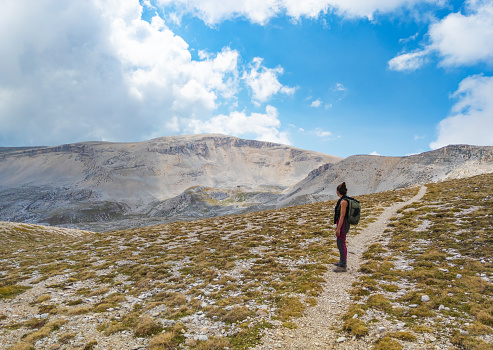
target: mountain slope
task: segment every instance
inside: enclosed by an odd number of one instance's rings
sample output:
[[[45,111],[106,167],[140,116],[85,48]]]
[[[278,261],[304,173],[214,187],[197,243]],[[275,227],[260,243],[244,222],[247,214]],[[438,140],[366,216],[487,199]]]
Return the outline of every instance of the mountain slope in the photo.
[[[308,171],[326,163],[338,162],[341,158],[273,143],[240,139],[228,136],[211,134],[167,137],[136,143],[89,142],[52,147],[13,151],[0,153],[0,220],[59,224],[120,219],[129,215],[148,215],[155,206],[181,195],[191,187],[200,186],[215,189],[249,192],[278,192],[304,178]]]
[[[453,178],[463,178],[481,174],[493,172],[493,147],[483,147],[464,145],[452,145],[440,149],[406,157],[391,157],[359,155],[349,157],[335,164],[326,164],[314,170],[304,179],[297,184],[286,190],[282,196],[274,201],[275,205],[280,206],[299,204],[336,198],[336,186],[345,181],[350,195],[360,195],[396,189],[413,185],[418,185]]]

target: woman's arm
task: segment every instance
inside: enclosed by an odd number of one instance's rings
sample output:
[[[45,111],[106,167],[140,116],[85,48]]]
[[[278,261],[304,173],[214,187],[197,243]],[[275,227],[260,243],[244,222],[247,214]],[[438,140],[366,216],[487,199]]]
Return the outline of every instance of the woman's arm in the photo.
[[[335,233],[336,233],[336,237],[340,235],[340,231],[343,224],[347,208],[348,204],[349,203],[345,200],[342,200],[341,203],[341,208],[340,217],[338,221]]]

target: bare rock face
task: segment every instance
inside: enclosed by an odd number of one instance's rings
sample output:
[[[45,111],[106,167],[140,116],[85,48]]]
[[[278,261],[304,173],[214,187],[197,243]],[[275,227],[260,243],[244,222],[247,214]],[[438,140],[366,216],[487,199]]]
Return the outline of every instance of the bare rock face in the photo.
[[[346,182],[350,196],[373,193],[405,187],[424,184],[454,178],[463,178],[493,172],[493,147],[483,147],[464,145],[452,145],[440,149],[406,157],[389,157],[362,155],[351,156],[335,164],[326,164],[314,170],[304,179],[284,192],[282,196],[274,200],[277,206],[293,205],[332,199],[336,198],[336,188],[341,182]]]
[[[222,135],[197,135],[165,137],[137,143],[88,142],[51,147],[25,149],[1,148],[0,153],[0,220],[56,224],[117,220],[131,217],[172,216],[205,199],[190,188],[218,189],[227,191],[226,198],[236,195],[231,192],[255,193],[261,197],[261,193],[278,193],[304,178],[309,171],[327,163],[337,163],[341,158],[273,143],[241,139]],[[214,215],[222,210],[209,210],[205,215]],[[218,198],[212,198],[213,208]],[[220,202],[218,207],[225,207]],[[201,210],[205,210],[202,202]]]

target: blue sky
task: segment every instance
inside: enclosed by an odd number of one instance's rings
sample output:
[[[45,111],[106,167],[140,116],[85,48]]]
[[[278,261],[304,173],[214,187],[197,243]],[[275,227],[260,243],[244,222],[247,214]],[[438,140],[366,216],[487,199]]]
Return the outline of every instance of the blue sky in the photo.
[[[95,140],[130,142],[171,135],[216,132],[247,138],[278,142],[344,157],[355,154],[374,154],[400,156],[422,152],[455,143],[493,145],[493,1],[399,0],[319,0],[303,1],[283,0],[179,0],[66,2],[61,0],[40,0],[34,5],[12,0],[0,1],[0,51],[3,57],[0,72],[0,146],[52,145]]]

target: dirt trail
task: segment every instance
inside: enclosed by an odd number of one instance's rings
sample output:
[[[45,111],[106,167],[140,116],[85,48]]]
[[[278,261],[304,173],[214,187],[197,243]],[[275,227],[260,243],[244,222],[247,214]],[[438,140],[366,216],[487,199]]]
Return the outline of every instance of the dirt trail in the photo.
[[[367,226],[359,235],[351,237],[349,233],[347,242],[348,252],[348,272],[339,274],[332,271],[331,266],[324,277],[327,282],[322,293],[317,299],[317,306],[307,309],[304,316],[293,321],[297,325],[296,329],[281,328],[269,330],[262,340],[262,344],[256,347],[256,350],[273,349],[371,349],[370,340],[349,338],[343,340],[341,333],[336,332],[343,326],[341,318],[347,309],[351,301],[348,291],[352,285],[360,276],[359,269],[362,259],[362,254],[368,246],[380,239],[390,219],[403,207],[421,199],[426,192],[426,187],[422,186],[417,195],[405,202],[395,204],[383,212],[376,221]]]

